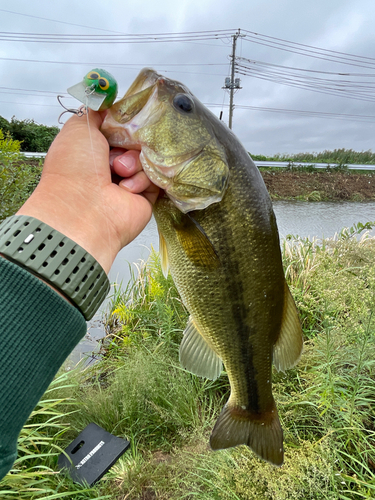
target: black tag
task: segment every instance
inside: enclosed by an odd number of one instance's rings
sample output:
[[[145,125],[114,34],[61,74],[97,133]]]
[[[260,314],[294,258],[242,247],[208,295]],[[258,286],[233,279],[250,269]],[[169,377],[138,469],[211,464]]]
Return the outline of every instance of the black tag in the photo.
[[[116,437],[103,429],[94,423],[90,423],[66,449],[65,452],[71,460],[69,460],[65,454],[60,454],[58,458],[58,465],[60,469],[66,468],[74,481],[82,484],[86,481],[91,486],[101,478],[130,446],[129,441]]]

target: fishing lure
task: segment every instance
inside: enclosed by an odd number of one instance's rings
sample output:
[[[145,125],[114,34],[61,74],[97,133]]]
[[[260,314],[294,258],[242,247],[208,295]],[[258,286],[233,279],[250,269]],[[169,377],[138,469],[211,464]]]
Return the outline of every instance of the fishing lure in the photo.
[[[65,110],[60,115],[58,119],[58,123],[62,123],[60,120],[62,115],[68,112],[81,116],[87,113],[87,109],[89,108],[95,111],[101,111],[107,109],[112,106],[117,96],[118,88],[117,82],[111,74],[105,70],[99,68],[95,68],[87,73],[84,77],[82,81],[68,88],[67,92],[85,105],[78,109],[66,108],[59,98],[64,96],[56,96],[60,104]]]

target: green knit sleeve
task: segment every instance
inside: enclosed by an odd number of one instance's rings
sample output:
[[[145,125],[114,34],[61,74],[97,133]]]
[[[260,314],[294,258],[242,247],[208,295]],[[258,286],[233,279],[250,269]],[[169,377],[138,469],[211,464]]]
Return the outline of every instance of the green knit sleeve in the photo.
[[[17,454],[17,439],[23,425],[68,355],[86,332],[86,323],[82,314],[73,306],[47,285],[30,273],[18,266],[0,257],[0,343],[1,349],[0,372],[0,479],[10,470]]]

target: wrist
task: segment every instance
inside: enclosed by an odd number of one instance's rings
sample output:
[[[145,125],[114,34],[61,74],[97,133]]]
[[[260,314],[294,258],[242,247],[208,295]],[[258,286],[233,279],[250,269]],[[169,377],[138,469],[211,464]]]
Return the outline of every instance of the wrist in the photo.
[[[117,237],[112,228],[108,217],[104,217],[105,207],[90,207],[83,197],[76,193],[73,186],[64,188],[64,192],[60,194],[58,190],[49,188],[46,182],[42,180],[40,184],[31,196],[15,215],[22,215],[34,217],[60,232],[83,248],[94,257],[104,270],[108,274],[114,260],[121,247]]]
[[[83,248],[63,234],[41,221],[32,217],[20,215],[15,215],[7,219],[0,224],[0,253],[7,259],[23,267],[61,293],[80,310],[86,320],[90,319],[99,307],[109,290],[109,281],[104,271],[98,262]]]

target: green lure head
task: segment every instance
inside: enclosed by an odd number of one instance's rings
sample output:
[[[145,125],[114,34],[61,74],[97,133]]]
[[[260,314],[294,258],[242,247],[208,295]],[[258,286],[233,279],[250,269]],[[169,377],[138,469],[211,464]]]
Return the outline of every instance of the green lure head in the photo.
[[[99,68],[95,68],[87,73],[81,82],[67,89],[68,93],[80,101],[86,106],[96,111],[102,111],[111,107],[115,100],[117,95],[118,87],[116,80],[110,73],[105,70]]]

